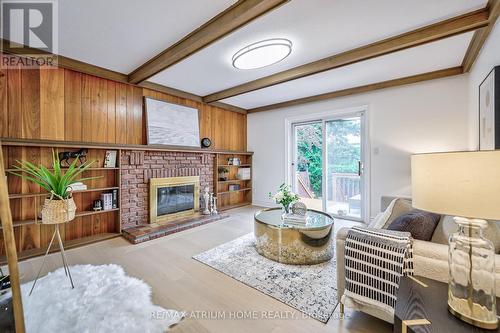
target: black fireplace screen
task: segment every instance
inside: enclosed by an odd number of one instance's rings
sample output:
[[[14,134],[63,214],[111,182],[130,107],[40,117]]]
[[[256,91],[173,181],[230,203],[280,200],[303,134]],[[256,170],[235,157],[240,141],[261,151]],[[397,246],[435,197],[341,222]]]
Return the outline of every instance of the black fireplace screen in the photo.
[[[180,186],[175,186],[163,187],[157,188],[157,216],[159,216],[186,211],[194,209],[194,185],[182,185]]]

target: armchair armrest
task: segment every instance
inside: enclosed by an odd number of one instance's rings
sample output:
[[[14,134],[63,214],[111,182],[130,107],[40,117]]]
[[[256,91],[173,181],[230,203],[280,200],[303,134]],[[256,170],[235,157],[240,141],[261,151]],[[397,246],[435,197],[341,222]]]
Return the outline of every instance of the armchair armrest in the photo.
[[[337,269],[337,294],[339,302],[344,293],[345,287],[345,281],[344,250],[344,246],[347,235],[350,228],[341,228],[336,235],[336,255],[337,263],[336,261]]]

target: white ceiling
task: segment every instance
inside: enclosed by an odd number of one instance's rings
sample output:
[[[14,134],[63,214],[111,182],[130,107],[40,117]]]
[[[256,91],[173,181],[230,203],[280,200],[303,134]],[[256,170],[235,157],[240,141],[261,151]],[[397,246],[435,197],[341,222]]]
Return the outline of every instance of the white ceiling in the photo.
[[[260,106],[282,102],[290,100],[364,85],[433,71],[452,67],[459,66],[467,49],[474,32],[461,35],[390,54],[385,56],[375,58],[347,66],[255,91],[223,100],[222,102],[248,109]]]
[[[150,81],[203,96],[224,89],[319,59],[411,30],[485,6],[487,0],[379,0],[375,1],[361,0],[291,0],[291,1],[196,54],[153,77]],[[282,37],[290,39],[294,44],[291,56],[278,64],[261,69],[244,71],[233,68],[230,61],[232,55],[241,48],[253,42],[274,37]]]
[[[184,0],[180,1],[162,0],[59,0],[59,54],[88,63],[127,74],[176,42],[233,4],[237,0]]]
[[[261,17],[197,53],[151,78],[152,82],[203,96],[240,84],[411,30],[448,18],[485,7],[487,0],[292,0],[277,9]],[[233,4],[236,0],[59,0],[59,54],[88,63],[127,74]],[[463,35],[349,66],[226,99],[227,103],[246,108],[250,108],[321,93],[459,65],[465,53],[471,33]],[[253,42],[274,37],[289,38],[293,43],[293,53],[280,63],[265,68],[245,71],[232,68],[230,58],[236,51]]]

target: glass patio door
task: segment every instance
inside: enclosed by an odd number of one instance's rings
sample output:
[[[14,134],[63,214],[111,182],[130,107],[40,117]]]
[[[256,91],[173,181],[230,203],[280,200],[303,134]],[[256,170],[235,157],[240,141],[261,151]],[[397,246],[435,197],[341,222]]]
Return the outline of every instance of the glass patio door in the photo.
[[[291,180],[292,190],[299,195],[308,208],[324,211],[342,219],[363,220],[365,206],[363,167],[363,153],[364,113],[358,112],[352,115],[305,122],[292,123],[292,129],[293,155],[291,169]]]
[[[324,122],[325,141],[324,148],[325,191],[325,210],[329,213],[339,217],[360,220],[363,218],[364,199],[363,186],[363,170],[362,119],[362,115],[359,116],[329,120]]]
[[[323,145],[323,122],[320,120],[310,122],[293,124],[293,142],[294,156],[292,164],[292,190],[300,196],[302,202],[306,204],[308,208],[323,211],[323,153],[322,149]]]

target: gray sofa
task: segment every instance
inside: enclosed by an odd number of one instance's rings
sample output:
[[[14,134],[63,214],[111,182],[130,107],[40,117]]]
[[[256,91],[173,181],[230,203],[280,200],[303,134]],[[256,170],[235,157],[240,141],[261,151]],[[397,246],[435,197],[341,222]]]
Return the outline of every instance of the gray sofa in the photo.
[[[439,223],[431,242],[416,240],[413,243],[414,266],[415,276],[421,276],[447,283],[448,279],[448,246],[446,242],[448,235],[456,231],[453,224],[450,216],[444,216]],[[344,293],[345,286],[344,271],[344,244],[349,228],[342,228],[337,232],[336,239],[337,279],[338,299],[341,300]],[[380,309],[369,305],[352,302],[346,306],[354,310],[361,311],[388,322],[393,323],[393,318],[385,312]],[[495,257],[496,273],[496,290],[497,296],[500,296],[500,256],[498,253]],[[384,211],[395,197],[382,197],[381,204],[381,210]],[[500,243],[500,232],[493,235],[499,239],[491,239],[495,243]],[[495,229],[500,230],[495,222]],[[344,305],[341,303],[342,310]]]

